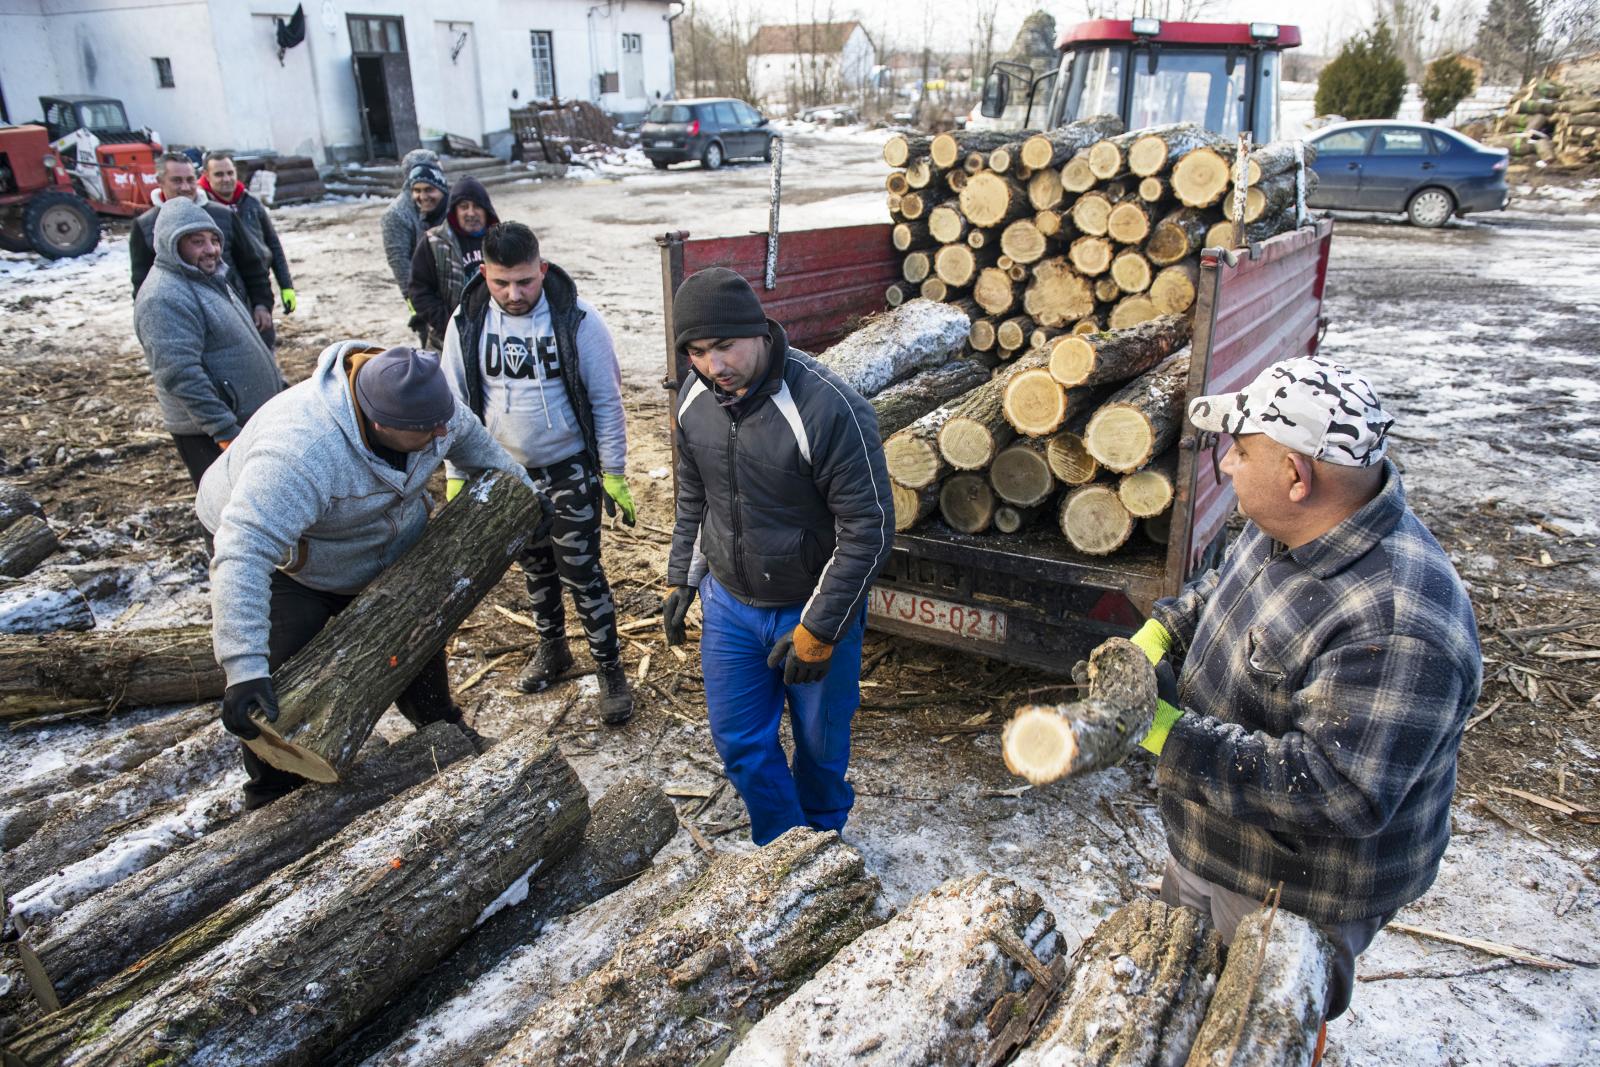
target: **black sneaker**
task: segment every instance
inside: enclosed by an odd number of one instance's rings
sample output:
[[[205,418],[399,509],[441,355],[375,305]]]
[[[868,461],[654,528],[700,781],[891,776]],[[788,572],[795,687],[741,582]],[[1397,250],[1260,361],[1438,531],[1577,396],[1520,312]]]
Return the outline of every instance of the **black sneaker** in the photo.
[[[541,641],[530,662],[517,679],[517,688],[525,693],[532,694],[542,692],[572,669],[574,662],[568,646],[567,639],[563,638]]]
[[[608,663],[597,664],[601,693],[599,704],[600,718],[608,725],[621,725],[630,720],[633,714],[633,696],[623,663],[619,660]]]

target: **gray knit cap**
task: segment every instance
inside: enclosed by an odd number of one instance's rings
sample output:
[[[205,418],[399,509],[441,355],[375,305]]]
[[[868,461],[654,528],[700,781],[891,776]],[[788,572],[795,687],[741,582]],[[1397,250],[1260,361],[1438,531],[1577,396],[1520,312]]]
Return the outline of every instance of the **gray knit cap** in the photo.
[[[363,413],[373,422],[389,428],[412,431],[430,430],[449,421],[454,411],[455,404],[436,355],[408,347],[396,347],[371,358],[357,372],[354,385],[355,394]]]

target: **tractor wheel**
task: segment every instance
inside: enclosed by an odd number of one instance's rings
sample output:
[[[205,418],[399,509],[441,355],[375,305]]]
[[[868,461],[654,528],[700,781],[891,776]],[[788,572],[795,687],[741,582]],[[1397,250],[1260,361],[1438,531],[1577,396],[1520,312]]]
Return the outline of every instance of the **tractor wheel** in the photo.
[[[49,259],[83,256],[97,247],[100,239],[99,219],[88,203],[73,194],[61,191],[49,191],[35,195],[26,204],[23,218],[24,230],[34,251]]]

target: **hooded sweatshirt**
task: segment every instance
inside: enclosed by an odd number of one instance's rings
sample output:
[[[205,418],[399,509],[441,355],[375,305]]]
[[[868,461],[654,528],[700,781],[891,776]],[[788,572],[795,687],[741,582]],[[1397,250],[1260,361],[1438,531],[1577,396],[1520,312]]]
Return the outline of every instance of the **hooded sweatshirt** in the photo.
[[[192,202],[205,209],[217,224],[222,237],[224,259],[230,267],[230,283],[247,307],[271,308],[273,300],[267,259],[258,254],[243,221],[229,208],[210,199],[203,190],[197,190],[197,196]],[[160,206],[165,202],[159,188],[151,192],[153,207],[136,218],[129,235],[129,254],[133,294],[136,298],[155,261],[156,249],[154,229]]]
[[[256,415],[236,442],[208,470],[197,495],[196,514],[216,539],[211,571],[214,651],[229,684],[269,675],[267,663],[271,574],[275,567],[309,588],[344,594],[356,594],[411,547],[423,534],[430,508],[425,484],[446,457],[469,474],[491,469],[513,471],[532,487],[521,467],[491,437],[469,410],[457,404],[444,436],[407,455],[404,470],[395,469],[372,449],[353,390],[353,378],[366,358],[383,350],[383,344],[348,340],[325,348],[311,377],[279,395]]]
[[[484,230],[500,222],[484,185],[469,175],[452,185],[445,222],[428,230],[414,252],[408,295],[421,323],[427,326],[432,346],[440,349],[450,316],[459,302],[466,285],[481,267],[483,230],[475,235],[464,232],[455,223],[455,207],[466,200],[480,206],[487,216]]]
[[[217,441],[234,440],[254,413],[285,386],[273,355],[254,326],[251,315],[230,285],[225,259],[211,276],[182,260],[176,247],[183,236],[205,230],[220,234],[219,226],[208,211],[190,200],[174,200],[162,206],[155,224],[156,261],[136,300],[135,329],[146,356],[167,430],[177,435],[207,435]]]
[[[383,214],[381,225],[386,258],[395,281],[404,296],[409,284],[413,254],[426,229],[443,221],[447,200],[443,200],[433,214],[425,218],[418,210],[411,196],[410,186],[406,183]],[[399,168],[403,183],[419,163],[438,164],[437,154],[428,149],[417,149],[406,154]]]

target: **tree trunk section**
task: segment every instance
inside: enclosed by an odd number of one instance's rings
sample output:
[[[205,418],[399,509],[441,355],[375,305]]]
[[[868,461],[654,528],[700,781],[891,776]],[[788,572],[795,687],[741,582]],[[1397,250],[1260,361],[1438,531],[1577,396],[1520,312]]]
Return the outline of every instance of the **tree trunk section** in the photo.
[[[1029,180],[1028,189],[1029,203],[1037,211],[1058,209],[1065,199],[1065,192],[1058,169],[1050,168],[1037,171]]]
[[[932,185],[936,174],[926,156],[909,161],[906,170],[906,179],[908,187],[913,190],[921,190],[926,189]]]
[[[994,528],[1001,533],[1008,534],[1017,533],[1031,526],[1046,509],[1046,504],[1041,504],[1025,508],[1009,504],[1001,504],[996,507],[993,523]]]
[[[817,358],[821,364],[834,372],[853,389],[870,400],[890,385],[923,369],[939,366],[961,349],[971,323],[962,309],[943,303],[913,301],[871,319]]]
[[[930,232],[928,222],[920,221],[897,223],[892,229],[891,235],[892,243],[897,251],[908,252],[933,247],[939,243]]]
[[[1192,307],[1196,299],[1199,276],[1198,261],[1186,261],[1162,269],[1150,285],[1149,296],[1158,313],[1163,316],[1182,315]]]
[[[934,252],[918,251],[907,254],[902,260],[901,268],[902,276],[907,283],[918,285],[932,274]]]
[[[1110,197],[1101,192],[1090,192],[1079,196],[1070,210],[1070,215],[1073,225],[1079,233],[1089,236],[1104,236],[1108,233],[1109,220],[1114,204]]]
[[[975,228],[968,233],[964,242],[967,247],[974,250],[982,249],[992,241],[992,231]]]
[[[991,1039],[990,1015],[997,1002],[1034,983],[1027,969],[998,945],[1000,941],[1053,958],[1057,937],[1054,918],[1037,895],[1005,878],[985,873],[952,879],[916,898],[888,923],[867,932],[749,1031],[726,1060],[727,1067],[829,1067],[846,1063],[915,1064],[924,1067],[966,1067],[983,1061]]]
[[[1009,771],[1037,785],[1115,765],[1135,748],[1151,727],[1157,698],[1155,670],[1144,652],[1124,638],[1110,638],[1090,653],[1088,695],[1080,702],[1050,705],[1028,705],[1018,709],[1002,733],[1002,751]],[[1101,485],[1084,489],[1105,489]]]
[[[1031,264],[1043,258],[1048,247],[1046,237],[1040,231],[1031,218],[1024,218],[1011,223],[1002,231],[1000,239],[1000,252],[1019,264]]]
[[[990,377],[988,370],[980,364],[970,360],[953,359],[948,363],[922,370],[878,393],[870,400],[878,416],[880,439],[885,438],[910,425],[935,408],[976,388]]]
[[[893,481],[906,488],[919,489],[936,484],[949,469],[942,456],[938,443],[939,432],[949,419],[963,404],[965,397],[952,400],[920,417],[915,422],[887,438],[884,445],[886,469]]]
[[[939,505],[941,516],[952,529],[968,534],[983,533],[992,524],[996,503],[994,495],[988,483],[981,473],[967,471],[952,475],[944,480],[940,488]]]
[[[262,734],[246,744],[265,762],[314,781],[336,781],[348,770],[377,720],[520,555],[539,518],[539,501],[513,474],[491,471],[478,477],[431,520],[421,539],[375,580],[274,675],[280,714],[275,725],[257,719]]]
[[[975,350],[981,352],[990,352],[997,347],[996,322],[991,318],[981,318],[972,322],[968,336],[968,344]]]
[[[901,198],[899,212],[902,221],[917,221],[923,219],[939,203],[947,197],[947,191],[941,188],[930,188],[908,193]]]
[[[1064,1063],[1093,1067],[1166,1067],[1191,1048],[1210,1000],[1220,968],[1220,940],[1198,912],[1140,897],[1107,917],[1080,948],[1067,990],[1042,1021],[1032,1041],[1013,1062],[1013,1067],[1036,1067]]]
[[[1159,313],[1154,302],[1147,293],[1125,295],[1113,307],[1108,315],[1107,324],[1110,330],[1116,331],[1128,329],[1158,317]]]
[[[1140,199],[1125,199],[1116,204],[1111,210],[1107,223],[1107,234],[1113,240],[1124,245],[1140,245],[1147,239],[1153,226],[1152,209],[1148,203]]]
[[[1104,274],[1109,270],[1114,257],[1115,250],[1111,241],[1107,237],[1093,236],[1082,236],[1073,241],[1069,247],[1068,257],[1074,269],[1084,277],[1093,278]]]
[[[938,431],[938,444],[945,461],[958,470],[980,470],[987,467],[997,453],[1014,435],[1004,413],[1003,398],[1006,385],[1012,378],[1028,369],[1043,365],[1044,355],[1030,352],[1018,358],[1002,371],[966,395]]]
[[[959,201],[962,214],[976,227],[995,227],[1031,212],[1026,189],[1015,180],[992,172],[984,172],[972,176],[961,191]]]
[[[1168,197],[1170,192],[1167,182],[1160,178],[1154,176],[1142,178],[1137,187],[1137,194],[1140,199],[1152,205],[1160,203]]]
[[[134,1062],[205,1062],[283,1067],[318,1063],[364,1018],[444,956],[497,900],[534,868],[564,854],[577,841],[588,813],[582,784],[551,742],[531,730],[503,739],[484,755],[449,768],[435,781],[363,816],[313,852],[275,874],[93,992],[17,1035],[11,1050],[32,1067]]]
[[[957,288],[969,288],[975,283],[979,271],[993,264],[1000,253],[986,241],[977,250],[971,246],[970,239],[983,231],[973,231],[967,243],[943,245],[935,255],[934,268],[936,275],[948,285]]]
[[[923,282],[919,290],[919,295],[922,300],[937,304],[944,304],[956,298],[963,291],[949,285],[941,279],[936,277],[930,277]]]
[[[1058,168],[1074,156],[1106,138],[1117,136],[1124,132],[1124,126],[1120,118],[1110,115],[1101,115],[1073,122],[1054,130],[1034,135],[1023,141],[1020,150],[1021,161],[1036,171],[1051,167]]]
[[[1001,403],[1004,416],[1013,429],[1027,437],[1044,437],[1056,433],[1068,420],[1088,409],[1097,394],[1088,389],[1066,390],[1051,376],[1048,367],[1048,352],[1039,351],[1030,354],[1030,365],[1008,376],[1001,390]]]
[[[1151,370],[1190,340],[1190,322],[1181,316],[1169,315],[1140,324],[1130,329],[1093,337],[1068,336],[1057,340],[1051,350],[1048,367],[1052,377],[1064,387],[1072,388],[1125,381]]]
[[[963,241],[973,225],[955,207],[948,203],[941,203],[928,214],[927,229],[936,242],[947,244]]]
[[[95,627],[95,617],[87,600],[69,578],[59,573],[48,573],[42,576],[25,579],[0,587],[0,634],[42,634],[60,631],[85,631]]]
[[[1205,214],[1193,208],[1180,208],[1170,213],[1157,223],[1143,250],[1151,263],[1158,267],[1172,265],[1197,254],[1206,243],[1209,221]]]
[[[1149,518],[1165,512],[1171,505],[1175,496],[1175,485],[1177,458],[1175,450],[1168,450],[1165,454],[1141,470],[1123,475],[1118,483],[1117,490],[1119,498],[1130,514],[1139,519]]]
[[[1127,164],[1126,151],[1137,135],[1122,134],[1103,139],[1087,149],[1087,160],[1091,172],[1098,180],[1104,182],[1116,179],[1127,172]]]
[[[30,515],[40,518],[44,517],[43,508],[32,496],[15,484],[0,481],[0,530],[4,530],[23,515]]]
[[[1001,450],[989,468],[989,481],[997,496],[1007,503],[1017,507],[1030,508],[1043,503],[1056,488],[1056,482],[1048,463],[1046,442],[1035,439],[1021,439]]]
[[[1033,267],[1031,278],[1023,297],[1023,310],[1039,324],[1048,327],[1062,326],[1094,311],[1094,299],[1090,282],[1073,269],[1065,258],[1055,257],[1040,262]]]
[[[904,170],[896,170],[889,173],[885,179],[885,189],[887,193],[902,196],[911,189]]]
[[[1014,281],[1007,272],[995,267],[989,267],[980,272],[973,290],[973,297],[980,307],[991,316],[1002,316],[1010,313],[1022,303],[1024,291],[1021,285]]]
[[[1199,148],[1216,148],[1227,144],[1225,139],[1192,123],[1176,123],[1141,131],[1133,139],[1127,151],[1128,168],[1135,176],[1146,177],[1162,174],[1175,165],[1185,155]]]
[[[885,144],[882,153],[885,163],[892,167],[903,168],[914,159],[928,156],[931,138],[914,134],[898,133],[889,138]]]
[[[594,930],[601,911],[586,908],[605,897],[608,903],[624,896],[635,879],[649,878],[654,857],[680,829],[673,802],[652,781],[636,773],[619,780],[594,804],[579,847],[530,880],[526,898],[499,911],[472,932],[462,944],[341,1046],[332,1067],[352,1067],[383,1048],[404,1044],[404,1034],[426,1030],[428,1022],[456,1017],[464,1001],[485,1008],[482,989],[494,988],[493,1016],[498,1022],[470,1032],[475,1064],[483,1062],[513,1035],[525,1013],[535,1007],[503,984],[529,967],[547,969],[575,965],[578,959],[566,959],[568,945],[550,940],[550,924],[581,912],[580,928]],[[670,886],[684,887],[682,874],[673,883],[660,882],[635,904],[641,907],[649,898],[664,904],[661,895]],[[603,955],[570,977],[574,982],[603,961]],[[688,860],[685,869],[704,872],[697,853]],[[623,934],[608,933],[613,948]],[[433,1062],[455,1064],[466,1061],[447,1058]],[[416,1052],[403,1062],[418,1062]]]
[[[1171,169],[1170,182],[1173,193],[1183,205],[1194,208],[1205,208],[1213,206],[1221,200],[1232,180],[1231,167],[1224,154],[1211,147],[1201,147],[1185,153]]]
[[[1087,484],[1073,490],[1063,498],[1059,514],[1059,523],[1063,533],[1076,550],[1088,555],[1107,555],[1124,545],[1133,531],[1134,520],[1120,501],[1114,486],[1103,484]]]
[[[996,331],[996,343],[1004,351],[1014,353],[1026,347],[1034,329],[1034,324],[1026,315],[1018,315],[1007,319],[998,324]]]
[[[1253,186],[1282,173],[1294,170],[1297,165],[1295,142],[1291,140],[1281,140],[1268,143],[1252,151],[1248,159],[1248,183]],[[1303,142],[1304,164],[1309,169],[1314,165],[1317,154],[1316,149],[1310,142]]]
[[[30,573],[59,548],[59,542],[46,521],[34,515],[21,515],[0,532],[0,577],[19,578]]]
[[[891,479],[891,494],[894,510],[896,532],[902,532],[913,528],[937,510],[939,499],[939,486],[935,484],[919,489],[907,489]]]
[[[1267,217],[1245,226],[1241,235],[1238,225],[1226,220],[1216,222],[1208,228],[1203,246],[1227,249],[1235,249],[1262,242],[1272,237],[1295,228],[1294,212],[1290,211],[1282,214]]]
[[[1141,251],[1131,248],[1120,251],[1112,261],[1110,269],[1111,279],[1115,282],[1118,295],[1125,293],[1130,294],[1144,292],[1149,288],[1153,279],[1153,272],[1149,261]]]
[[[1283,214],[1297,202],[1296,179],[1293,174],[1281,174],[1256,185],[1249,185],[1246,191],[1244,218],[1245,223],[1253,223],[1265,216]],[[1226,218],[1234,222],[1239,222],[1234,191],[1237,187],[1231,187],[1224,203]]]
[[[1125,386],[1100,407],[1090,419],[1084,435],[1086,447],[1104,467],[1119,473],[1127,473],[1143,467],[1173,443],[1181,427],[1189,366],[1189,352],[1185,349]]]
[[[1064,239],[1069,235],[1064,230],[1063,216],[1059,210],[1047,209],[1036,213],[1034,217],[1034,225],[1043,236],[1053,238]]]
[[[1093,481],[1099,473],[1099,465],[1084,447],[1081,435],[1082,425],[1063,430],[1048,438],[1046,456],[1052,473],[1058,481],[1071,486],[1083,485]]]
[[[623,1062],[667,1064],[699,1063],[732,1045],[734,1033],[778,1003],[844,947],[876,923],[871,911],[879,889],[856,850],[839,842],[837,835],[796,828],[755,852],[723,857],[665,914],[619,946],[605,964],[536,1010],[513,1040],[489,1061],[493,1066],[596,1067]]]
[[[939,168],[946,169],[954,167],[974,152],[987,153],[1017,138],[1019,133],[999,130],[972,130],[941,133],[933,138],[927,150],[932,163]]]
[[[1062,166],[1061,177],[1064,190],[1070,194],[1080,194],[1092,189],[1098,180],[1090,168],[1087,151],[1076,154]]]
[[[1186,1063],[1190,1067],[1209,1067],[1220,1062],[1236,1067],[1301,1067],[1311,1062],[1326,1006],[1327,987],[1332,967],[1332,949],[1323,933],[1310,921],[1280,908],[1256,911],[1240,921],[1228,952],[1228,959]]]
[[[892,308],[897,307],[909,300],[914,298],[914,292],[910,290],[909,283],[896,283],[887,287],[885,294],[885,303]]]
[[[36,637],[0,637],[0,720],[94,708],[108,712],[125,708],[200,701],[220,697],[226,684],[213,655],[209,625],[167,629],[99,631],[83,635],[48,635]]]

